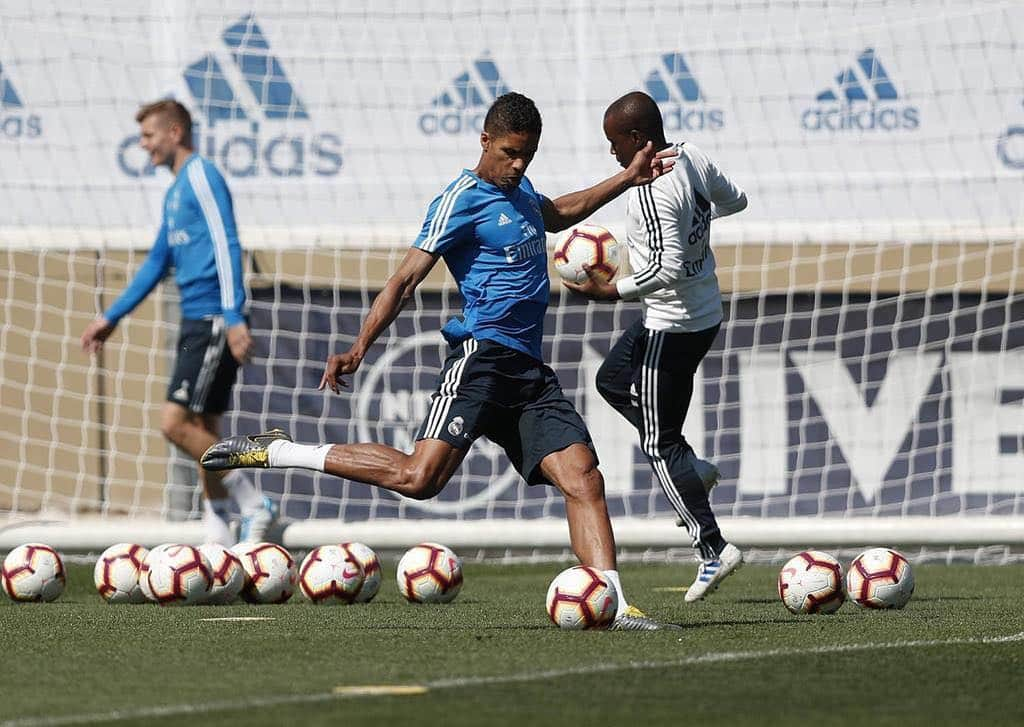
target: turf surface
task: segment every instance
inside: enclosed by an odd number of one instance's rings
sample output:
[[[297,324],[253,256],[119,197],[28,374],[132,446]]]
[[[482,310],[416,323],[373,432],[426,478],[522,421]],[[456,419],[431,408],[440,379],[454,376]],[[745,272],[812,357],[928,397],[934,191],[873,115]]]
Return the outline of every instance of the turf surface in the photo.
[[[683,625],[683,630],[642,633],[561,632],[548,623],[542,604],[548,583],[561,565],[466,565],[466,584],[455,602],[446,606],[412,606],[402,601],[393,582],[394,564],[385,564],[385,580],[377,599],[365,606],[313,607],[297,595],[287,605],[179,608],[105,605],[93,590],[90,567],[70,566],[68,591],[54,604],[18,604],[0,600],[0,725],[116,724],[321,725],[527,725],[548,724],[641,725],[722,724],[793,725],[1024,724],[1024,567],[917,566],[917,593],[903,612],[864,612],[847,603],[834,616],[796,617],[786,612],[773,591],[777,568],[747,566],[704,603],[684,606],[678,586],[693,576],[689,566],[627,565],[621,569],[628,596],[651,614]],[[416,687],[403,694],[336,693],[336,688],[370,685]],[[266,617],[259,621],[202,621],[228,616]]]

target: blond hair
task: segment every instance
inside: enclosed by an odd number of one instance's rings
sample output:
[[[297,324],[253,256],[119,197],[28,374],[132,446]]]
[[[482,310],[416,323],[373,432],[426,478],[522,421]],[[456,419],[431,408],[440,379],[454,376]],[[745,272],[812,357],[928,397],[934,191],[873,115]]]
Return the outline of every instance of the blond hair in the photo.
[[[162,99],[143,105],[137,112],[135,119],[138,123],[142,123],[145,118],[158,113],[170,124],[178,124],[183,129],[181,144],[187,148],[192,148],[192,121],[188,110],[179,102],[173,99]]]

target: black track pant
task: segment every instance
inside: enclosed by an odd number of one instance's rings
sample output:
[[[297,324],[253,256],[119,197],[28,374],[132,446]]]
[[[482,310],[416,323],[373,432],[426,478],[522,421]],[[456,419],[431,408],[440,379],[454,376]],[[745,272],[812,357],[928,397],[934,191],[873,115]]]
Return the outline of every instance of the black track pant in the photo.
[[[650,461],[661,487],[686,527],[701,558],[707,560],[715,558],[726,545],[710,506],[701,478],[687,460],[687,453],[693,450],[682,435],[682,428],[692,396],[694,376],[701,361],[710,349],[720,325],[696,333],[647,330],[640,319],[628,329],[610,351],[597,376],[597,389],[606,400],[638,429],[642,449]]]

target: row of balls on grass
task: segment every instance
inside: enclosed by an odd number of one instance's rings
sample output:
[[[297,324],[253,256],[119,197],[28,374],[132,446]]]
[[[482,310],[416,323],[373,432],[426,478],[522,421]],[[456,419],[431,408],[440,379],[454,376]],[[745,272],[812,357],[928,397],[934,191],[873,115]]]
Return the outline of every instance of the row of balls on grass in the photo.
[[[164,544],[150,550],[138,544],[122,543],[111,546],[102,553],[94,566],[94,582],[100,596],[111,605],[154,602],[165,606],[232,603],[239,599],[256,604],[274,604],[289,601],[297,587],[310,602],[321,604],[349,604],[370,602],[380,589],[382,573],[379,558],[370,547],[356,542],[320,546],[311,550],[299,566],[286,548],[274,543],[245,543],[229,548],[211,543],[202,545]],[[447,603],[455,598],[463,583],[461,559],[446,546],[424,542],[409,549],[399,561],[397,572],[398,589],[406,600],[416,603]],[[4,559],[0,575],[3,590],[16,602],[48,602],[57,599],[64,591],[66,579],[62,559],[51,546],[31,542],[13,549]]]
[[[869,548],[854,558],[845,574],[841,563],[831,554],[815,550],[807,550],[797,554],[783,565],[778,578],[778,593],[785,607],[794,614],[830,614],[836,612],[847,599],[864,609],[902,609],[909,601],[915,589],[915,578],[909,562],[901,553],[888,548]]]
[[[253,604],[285,603],[298,587],[307,600],[319,604],[349,604],[370,602],[380,589],[382,574],[379,558],[371,548],[359,542],[314,547],[298,567],[287,549],[275,543],[240,543],[230,549],[217,544],[192,545],[164,544],[150,550],[139,544],[121,543],[105,549],[94,565],[94,583],[100,596],[110,604],[157,603],[161,605],[228,604],[240,599]],[[550,584],[546,598],[547,613],[554,624],[567,629],[607,628],[614,619],[619,602],[615,587],[601,571],[585,566],[575,566],[562,571]],[[448,547],[435,543],[422,543],[409,549],[399,561],[396,574],[399,593],[411,603],[449,603],[459,594],[463,581],[461,559]],[[0,585],[12,600],[23,602],[48,602],[56,600],[66,588],[65,568],[59,554],[49,545],[29,542],[10,551],[0,568]]]

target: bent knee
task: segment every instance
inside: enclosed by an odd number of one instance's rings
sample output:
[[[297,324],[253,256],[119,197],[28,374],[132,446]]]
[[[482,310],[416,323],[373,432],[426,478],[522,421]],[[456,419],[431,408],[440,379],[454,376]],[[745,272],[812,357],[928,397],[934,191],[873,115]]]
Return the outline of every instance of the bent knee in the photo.
[[[160,430],[163,436],[167,439],[176,443],[182,439],[184,426],[183,422],[166,418],[161,421]]]
[[[411,469],[403,472],[401,491],[406,496],[418,500],[427,500],[436,497],[448,482],[437,474],[418,469]]]
[[[594,461],[590,464],[579,468],[571,473],[560,483],[560,487],[566,497],[584,501],[604,500],[604,478]]]

